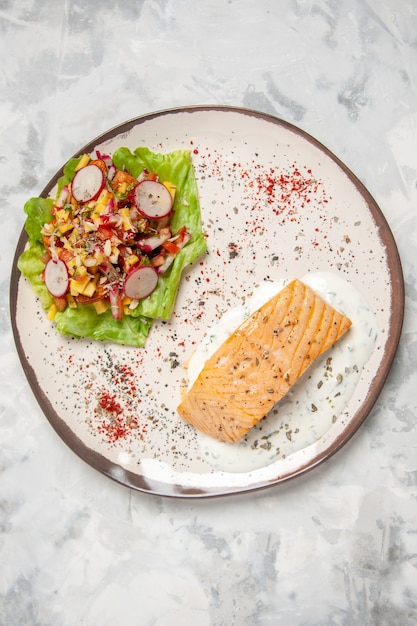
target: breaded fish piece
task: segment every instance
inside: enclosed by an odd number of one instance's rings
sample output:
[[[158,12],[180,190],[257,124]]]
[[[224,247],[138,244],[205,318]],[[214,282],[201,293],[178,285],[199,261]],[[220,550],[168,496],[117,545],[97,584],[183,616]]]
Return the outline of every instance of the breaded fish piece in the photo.
[[[193,385],[177,408],[181,417],[204,433],[220,441],[232,443],[240,439],[281,400],[312,363],[340,339],[351,326],[351,321],[328,304],[309,287],[296,278],[243,322],[207,361]]]

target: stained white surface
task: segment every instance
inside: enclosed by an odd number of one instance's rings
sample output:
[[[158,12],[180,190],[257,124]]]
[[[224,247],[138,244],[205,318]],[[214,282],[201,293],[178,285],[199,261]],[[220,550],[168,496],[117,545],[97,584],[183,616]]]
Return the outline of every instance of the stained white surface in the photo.
[[[417,507],[416,363],[417,133],[417,8],[412,0],[224,1],[73,2],[22,0],[0,4],[2,67],[0,75],[0,180],[3,241],[0,250],[0,623],[10,625],[215,625],[408,625],[417,621]],[[366,185],[386,216],[399,246],[406,283],[406,312],[403,336],[391,375],[371,415],[347,447],[311,473],[275,489],[228,499],[186,502],[143,495],[116,484],[87,466],[62,443],[40,411],[21,369],[12,338],[8,306],[10,264],[24,219],[22,203],[42,189],[59,166],[87,141],[116,124],[151,111],[191,104],[226,104],[260,109],[299,125],[338,155]]]

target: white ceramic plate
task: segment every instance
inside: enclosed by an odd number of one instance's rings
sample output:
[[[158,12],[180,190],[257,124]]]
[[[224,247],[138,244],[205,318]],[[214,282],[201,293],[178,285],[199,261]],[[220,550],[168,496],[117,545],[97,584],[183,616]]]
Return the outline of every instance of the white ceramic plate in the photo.
[[[24,231],[18,243],[11,282],[11,313],[16,344],[27,379],[48,420],[68,446],[87,463],[124,485],[154,494],[182,497],[203,497],[243,492],[278,484],[312,469],[342,447],[365,420],[381,390],[393,361],[401,332],[404,302],[403,278],[397,249],[387,222],[372,197],[354,175],[321,144],[296,127],[270,116],[249,110],[220,107],[194,107],[155,113],[129,121],[92,141],[77,152],[111,151],[123,145],[133,149],[141,144],[158,153],[187,148],[192,151],[209,253],[185,271],[171,322],[154,324],[145,348],[137,349],[60,337],[47,319],[29,284],[20,275],[15,264],[27,241]],[[300,277],[314,271],[336,272],[364,294],[380,328],[377,342],[343,414],[309,444],[294,445],[261,467],[245,471],[238,465],[220,469],[207,460],[195,430],[181,420],[176,411],[186,379],[186,363],[213,323],[225,312],[251,294],[255,287],[267,281]],[[61,169],[40,194],[45,197],[53,191]],[[119,429],[110,426],[109,415],[119,415]],[[138,422],[138,429],[127,428],[132,418]]]

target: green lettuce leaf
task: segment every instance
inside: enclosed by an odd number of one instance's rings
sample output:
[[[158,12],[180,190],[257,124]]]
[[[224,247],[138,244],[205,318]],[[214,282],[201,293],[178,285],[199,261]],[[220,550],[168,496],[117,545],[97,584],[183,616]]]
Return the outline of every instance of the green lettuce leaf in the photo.
[[[144,169],[157,173],[161,181],[173,183],[177,190],[171,227],[174,233],[185,225],[191,236],[191,240],[180,252],[167,272],[160,278],[157,288],[149,297],[141,301],[131,316],[126,316],[121,320],[114,320],[110,311],[98,315],[92,305],[79,305],[75,310],[69,307],[55,315],[56,328],[63,335],[111,342],[138,347],[142,347],[145,343],[154,318],[169,319],[173,311],[182,273],[185,267],[190,264],[206,250],[206,243],[202,228],[198,191],[191,159],[190,151],[177,151],[166,154],[156,154],[145,148],[138,148],[133,152],[121,146],[113,155],[113,161],[118,169],[125,169],[137,177]],[[51,219],[52,199],[33,198],[26,202],[24,209],[27,216],[25,226],[28,237],[28,246],[18,259],[18,267],[21,272],[30,282],[44,309],[48,309],[54,301],[40,277],[45,265],[42,259],[45,252],[42,239],[41,228]],[[57,197],[65,185],[72,181],[79,158],[74,158],[67,163],[57,184]]]
[[[152,319],[124,316],[121,321],[113,319],[110,309],[98,316],[93,305],[79,305],[76,309],[68,307],[62,312],[57,312],[55,316],[56,329],[63,335],[81,338],[89,338],[100,341],[104,340],[131,346],[142,347],[145,343],[152,324]]]
[[[167,154],[156,154],[143,147],[139,147],[133,153],[123,147],[115,151],[113,155],[113,163],[120,169],[127,169],[135,178],[145,169],[151,172],[157,172],[161,182],[169,182],[175,185],[177,190],[171,227],[173,234],[186,224],[191,240],[176,257],[171,267],[159,279],[158,286],[149,297],[141,301],[132,314],[136,316],[145,316],[153,318],[170,319],[173,311],[183,269],[204,253],[206,249],[206,241],[202,231],[199,198],[190,152],[178,150]]]
[[[82,157],[78,157],[76,158],[71,158],[66,164],[63,169],[63,175],[59,179],[57,185],[57,192],[56,197],[58,197],[63,187],[67,185],[71,182],[74,177],[76,168],[79,162]]]
[[[34,243],[21,254],[18,260],[18,268],[23,275],[29,280],[35,293],[40,299],[42,305],[45,310],[49,309],[53,302],[53,299],[49,293],[44,283],[41,279],[41,274],[46,264],[41,260],[46,250],[38,243]]]
[[[27,216],[25,224],[25,229],[28,236],[29,245],[35,245],[39,244],[43,246],[41,230],[46,222],[50,221],[52,217],[52,211],[53,201],[52,199],[36,198],[32,198],[25,203],[24,210]]]

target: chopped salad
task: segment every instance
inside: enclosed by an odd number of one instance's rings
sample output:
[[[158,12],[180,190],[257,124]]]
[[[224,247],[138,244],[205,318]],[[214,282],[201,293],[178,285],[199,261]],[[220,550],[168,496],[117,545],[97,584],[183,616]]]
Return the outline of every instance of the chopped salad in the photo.
[[[68,162],[59,181],[55,199],[32,198],[25,205],[28,246],[19,258],[18,267],[30,281],[48,313],[48,318],[55,321],[58,331],[65,335],[112,341],[135,346],[143,346],[154,318],[169,319],[172,315],[182,270],[205,251],[206,245],[202,230],[198,193],[190,152],[178,151],[167,154],[154,154],[146,148],[137,148],[133,153],[123,146],[110,155],[96,151],[94,155],[85,154]]]

